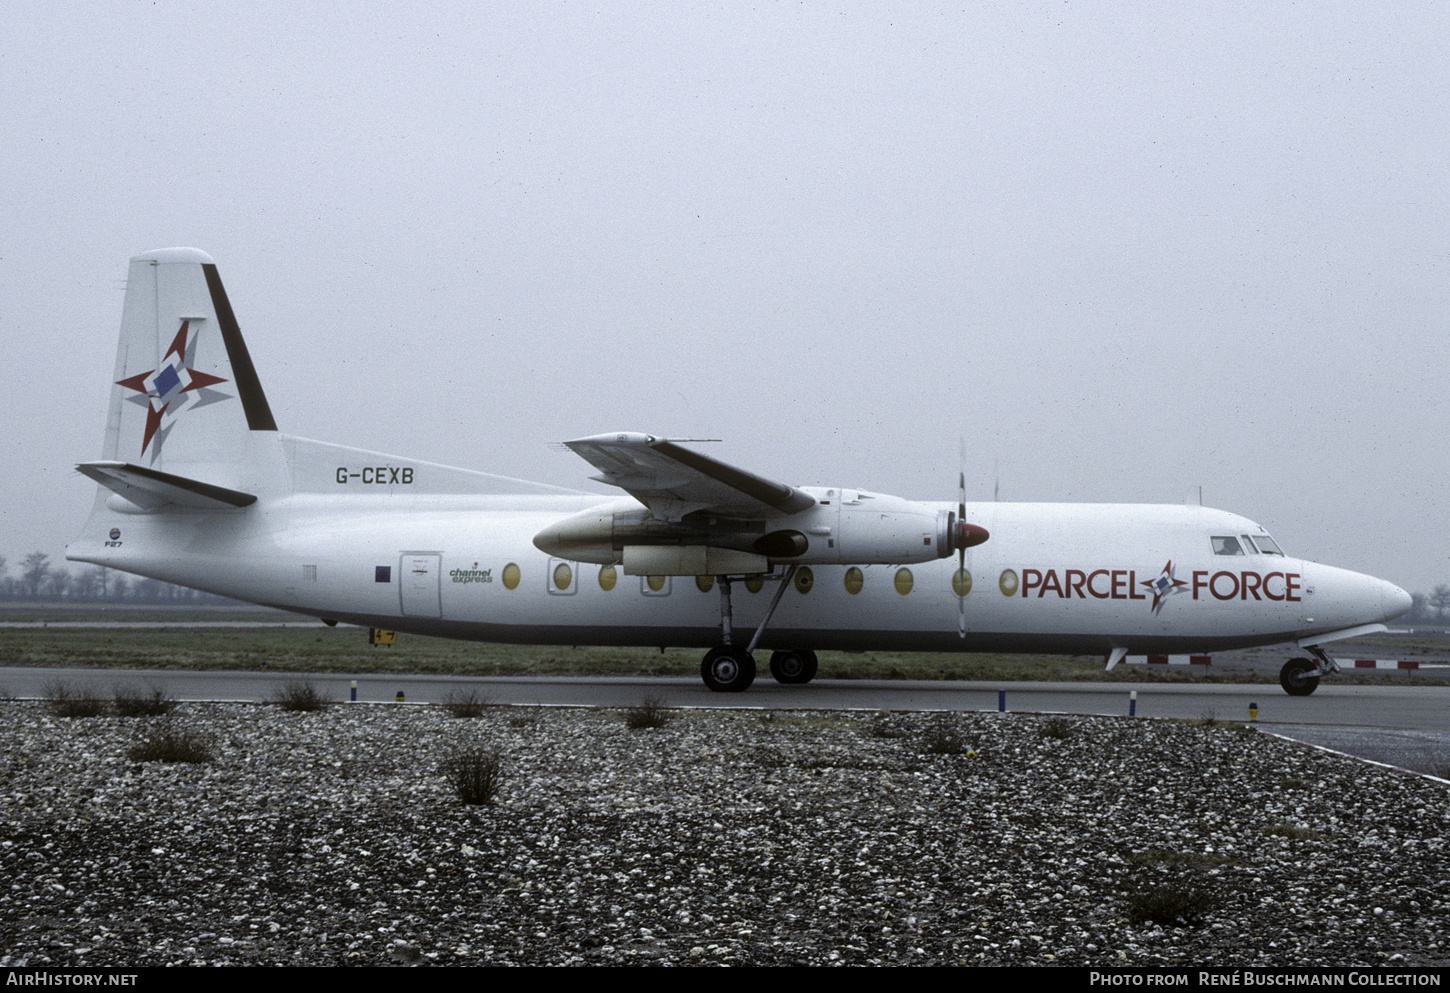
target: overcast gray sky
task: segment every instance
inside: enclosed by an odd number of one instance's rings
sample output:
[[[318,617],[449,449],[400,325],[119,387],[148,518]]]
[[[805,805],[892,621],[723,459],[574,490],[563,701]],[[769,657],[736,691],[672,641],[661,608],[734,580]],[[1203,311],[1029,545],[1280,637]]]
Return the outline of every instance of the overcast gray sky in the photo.
[[[0,319],[11,386],[0,479],[0,555],[62,554],[85,518],[94,488],[72,466],[99,454],[128,257],[147,249],[190,244],[214,255],[283,432],[576,487],[592,470],[552,442],[617,429],[724,440],[709,453],[788,483],[855,486],[915,498],[954,499],[960,437],[966,437],[969,498],[1055,501],[1176,502],[1201,484],[1205,502],[1259,520],[1290,553],[1379,575],[1412,590],[1450,582],[1450,492],[1446,471],[1450,218],[1447,166],[1450,12],[1445,4],[1104,2],[847,4],[543,3],[377,4],[8,3],[0,70],[0,177],[4,184]]]

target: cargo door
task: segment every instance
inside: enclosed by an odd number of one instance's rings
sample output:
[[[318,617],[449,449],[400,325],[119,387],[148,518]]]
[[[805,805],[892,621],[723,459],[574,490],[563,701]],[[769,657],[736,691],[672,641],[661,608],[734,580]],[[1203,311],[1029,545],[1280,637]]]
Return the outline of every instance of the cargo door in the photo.
[[[406,616],[437,618],[441,616],[440,584],[441,568],[441,555],[437,553],[404,553],[401,557],[401,579],[400,588],[402,613]]]

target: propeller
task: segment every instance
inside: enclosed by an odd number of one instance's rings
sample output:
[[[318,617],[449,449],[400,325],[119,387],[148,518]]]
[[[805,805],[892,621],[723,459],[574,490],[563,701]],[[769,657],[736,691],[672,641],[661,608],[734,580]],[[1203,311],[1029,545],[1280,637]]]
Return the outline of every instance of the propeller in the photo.
[[[958,625],[959,637],[965,638],[967,631],[965,600],[966,592],[965,554],[966,546],[961,528],[965,523],[965,476],[963,470],[959,474],[959,496],[958,517],[959,529],[956,543],[958,552],[958,569],[953,582],[958,598],[959,612]]]
[[[977,525],[965,521],[965,474],[962,470],[959,474],[959,503],[952,538],[958,554],[958,568],[953,577],[953,588],[958,598],[959,609],[958,626],[959,636],[965,638],[967,632],[966,597],[970,590],[970,579],[965,568],[965,553],[967,548],[980,544],[989,538],[989,531]]]

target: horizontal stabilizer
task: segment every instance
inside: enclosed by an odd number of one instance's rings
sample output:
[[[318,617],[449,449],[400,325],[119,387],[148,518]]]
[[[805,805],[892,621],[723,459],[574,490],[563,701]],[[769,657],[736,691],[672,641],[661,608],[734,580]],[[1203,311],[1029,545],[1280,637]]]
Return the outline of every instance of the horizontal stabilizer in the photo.
[[[156,510],[168,504],[207,510],[228,510],[249,506],[258,499],[254,495],[128,463],[113,461],[100,461],[78,464],[77,470],[132,503],[146,510]]]

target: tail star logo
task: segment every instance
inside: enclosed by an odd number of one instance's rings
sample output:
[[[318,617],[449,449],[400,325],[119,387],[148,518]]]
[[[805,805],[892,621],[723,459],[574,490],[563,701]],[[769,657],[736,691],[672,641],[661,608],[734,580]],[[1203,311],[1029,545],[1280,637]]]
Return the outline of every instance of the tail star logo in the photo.
[[[181,413],[233,397],[210,388],[228,381],[193,369],[198,333],[189,332],[189,320],[183,320],[158,369],[121,380],[116,384],[136,392],[128,400],[147,409],[141,452],[143,458],[150,448],[150,460],[154,463],[176,419]]]

